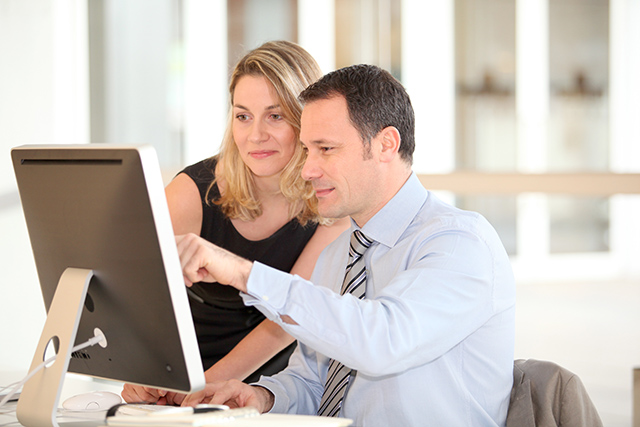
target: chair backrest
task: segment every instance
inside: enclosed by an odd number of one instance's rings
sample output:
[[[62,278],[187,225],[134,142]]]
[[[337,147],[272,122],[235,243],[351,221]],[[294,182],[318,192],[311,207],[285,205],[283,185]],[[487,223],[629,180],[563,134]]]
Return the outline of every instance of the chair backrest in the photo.
[[[552,362],[532,359],[519,359],[514,361],[514,380],[507,419],[506,427],[546,427],[550,426],[577,427],[599,427],[603,425],[596,409],[579,377],[566,369]]]

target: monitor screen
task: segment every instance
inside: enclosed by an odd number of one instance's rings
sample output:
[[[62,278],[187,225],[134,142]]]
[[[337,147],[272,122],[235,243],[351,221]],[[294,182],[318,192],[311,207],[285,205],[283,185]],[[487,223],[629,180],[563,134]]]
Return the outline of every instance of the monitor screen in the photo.
[[[93,336],[96,328],[103,332],[108,343],[106,347],[96,345],[74,353],[69,362],[68,371],[114,380],[185,392],[196,390],[204,387],[204,375],[156,154],[151,146],[127,147],[104,144],[66,146],[23,146],[12,149],[12,159],[45,306],[48,312],[62,274],[69,267],[93,271],[80,317],[75,343],[83,343]]]

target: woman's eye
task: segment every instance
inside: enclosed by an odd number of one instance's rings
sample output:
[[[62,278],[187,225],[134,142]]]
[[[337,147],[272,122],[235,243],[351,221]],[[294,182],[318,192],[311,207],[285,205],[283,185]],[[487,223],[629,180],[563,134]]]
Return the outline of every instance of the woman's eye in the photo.
[[[279,114],[271,114],[271,118],[274,120],[282,120],[283,118],[283,116]]]
[[[237,114],[236,116],[236,120],[237,119],[241,121],[245,121],[248,120],[248,116],[245,114]]]

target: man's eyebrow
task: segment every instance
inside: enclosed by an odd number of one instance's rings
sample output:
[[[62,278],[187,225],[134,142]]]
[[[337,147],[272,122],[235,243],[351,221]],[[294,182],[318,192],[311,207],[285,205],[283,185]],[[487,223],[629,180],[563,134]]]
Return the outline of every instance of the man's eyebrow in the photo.
[[[316,139],[318,140],[313,140],[306,143],[301,140],[299,141],[304,145],[317,145],[330,144],[331,142],[325,139]]]

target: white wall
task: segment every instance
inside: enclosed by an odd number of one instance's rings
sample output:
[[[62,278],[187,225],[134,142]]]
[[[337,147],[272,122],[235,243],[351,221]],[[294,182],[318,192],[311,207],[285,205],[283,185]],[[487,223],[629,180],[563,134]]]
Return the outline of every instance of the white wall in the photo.
[[[45,314],[28,237],[17,192],[9,150],[16,145],[39,143],[51,143],[54,139],[54,57],[53,53],[54,33],[54,3],[49,0],[1,0],[0,5],[0,116],[0,296],[0,347],[0,371],[28,370],[44,321]]]

